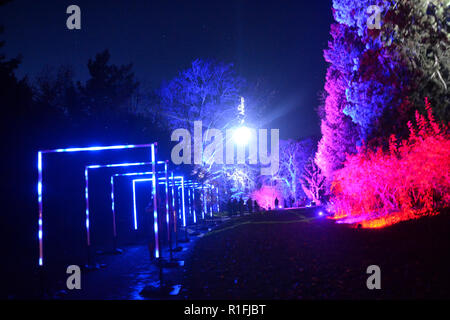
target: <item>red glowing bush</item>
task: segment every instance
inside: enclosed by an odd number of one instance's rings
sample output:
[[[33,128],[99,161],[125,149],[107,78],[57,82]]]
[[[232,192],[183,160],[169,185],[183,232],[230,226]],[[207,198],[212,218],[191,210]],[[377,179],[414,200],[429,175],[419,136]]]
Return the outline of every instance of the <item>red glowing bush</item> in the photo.
[[[435,121],[430,104],[426,98],[427,118],[416,112],[416,125],[408,124],[410,135],[407,140],[397,141],[395,136],[391,136],[388,151],[383,152],[380,148],[375,151],[368,149],[360,149],[357,154],[348,156],[343,168],[336,172],[332,185],[333,196],[330,210],[336,213],[334,218],[346,223],[356,223],[368,228],[377,228],[382,227],[406,220],[418,218],[425,215],[432,215],[437,214],[439,209],[450,206],[450,138],[448,125],[440,125]]]

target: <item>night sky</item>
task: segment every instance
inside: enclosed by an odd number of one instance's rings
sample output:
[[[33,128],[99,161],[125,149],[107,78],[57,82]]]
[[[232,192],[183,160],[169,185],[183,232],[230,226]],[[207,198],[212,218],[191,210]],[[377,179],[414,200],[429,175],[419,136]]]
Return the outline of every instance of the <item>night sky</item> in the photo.
[[[120,64],[133,63],[135,72],[141,84],[150,89],[158,87],[162,80],[170,80],[178,71],[188,67],[192,60],[198,58],[213,58],[227,62],[233,62],[241,75],[250,80],[261,78],[266,80],[271,88],[279,93],[267,118],[274,120],[266,127],[280,128],[281,138],[300,138],[320,133],[319,120],[316,111],[325,80],[326,64],[323,58],[323,51],[327,46],[330,25],[332,21],[331,0],[303,1],[230,0],[222,1],[121,0],[105,1],[96,0],[84,1],[17,0],[0,7],[0,23],[4,25],[5,31],[1,38],[7,42],[2,51],[10,58],[22,53],[23,61],[17,73],[19,77],[28,76],[33,79],[45,66],[72,65],[76,72],[76,79],[84,80],[88,78],[87,61],[97,53],[109,48],[113,63]],[[74,3],[81,8],[81,30],[67,30],[66,25],[66,7]]]

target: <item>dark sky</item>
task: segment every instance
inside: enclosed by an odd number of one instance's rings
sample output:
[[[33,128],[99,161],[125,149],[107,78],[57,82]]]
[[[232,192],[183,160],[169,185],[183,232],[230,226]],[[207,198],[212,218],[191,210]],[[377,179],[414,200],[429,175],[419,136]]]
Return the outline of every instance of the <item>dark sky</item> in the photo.
[[[47,65],[69,64],[75,67],[77,79],[84,80],[88,77],[86,64],[89,58],[107,48],[111,51],[112,63],[123,64],[132,62],[137,76],[143,85],[155,89],[163,79],[169,80],[180,70],[188,67],[194,58],[212,58],[235,63],[239,74],[250,80],[263,77],[278,95],[267,117],[274,120],[267,127],[280,128],[281,138],[296,138],[319,134],[319,120],[316,114],[319,93],[323,90],[326,68],[323,56],[329,37],[329,29],[332,22],[331,0],[296,1],[240,0],[179,1],[165,0],[112,0],[108,1],[92,0],[88,1],[72,0],[17,0],[0,7],[0,22],[6,29],[2,37],[6,42],[4,50],[8,57],[23,54],[23,62],[17,73],[20,77],[28,75],[32,78]],[[82,15],[81,30],[67,30],[66,25],[66,7],[72,4],[80,6]]]

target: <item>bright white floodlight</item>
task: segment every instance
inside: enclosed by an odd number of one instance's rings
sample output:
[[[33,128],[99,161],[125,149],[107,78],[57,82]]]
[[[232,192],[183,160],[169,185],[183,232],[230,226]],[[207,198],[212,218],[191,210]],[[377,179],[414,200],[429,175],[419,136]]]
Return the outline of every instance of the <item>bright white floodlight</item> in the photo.
[[[236,144],[241,145],[247,145],[251,137],[251,130],[248,128],[244,126],[243,126],[234,130],[233,139]]]

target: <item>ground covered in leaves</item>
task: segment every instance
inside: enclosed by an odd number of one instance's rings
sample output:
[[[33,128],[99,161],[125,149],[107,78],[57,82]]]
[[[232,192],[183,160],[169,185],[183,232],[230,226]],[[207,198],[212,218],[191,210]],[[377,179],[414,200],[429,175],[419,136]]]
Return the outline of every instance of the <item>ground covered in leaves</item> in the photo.
[[[295,211],[282,211],[242,217],[231,220],[212,232],[206,234],[196,243],[192,253],[187,261],[182,296],[188,299],[398,299],[421,298],[450,298],[450,217],[448,213],[406,222],[383,229],[359,229],[337,224],[325,218],[316,218],[313,208]],[[381,269],[381,290],[367,290],[366,281],[369,276],[366,272],[369,265],[378,265]]]

